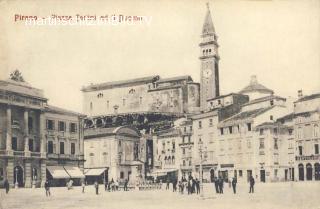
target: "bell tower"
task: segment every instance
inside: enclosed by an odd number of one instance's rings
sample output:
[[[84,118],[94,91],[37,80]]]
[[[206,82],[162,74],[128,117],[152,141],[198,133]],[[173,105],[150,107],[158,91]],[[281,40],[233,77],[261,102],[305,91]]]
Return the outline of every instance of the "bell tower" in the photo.
[[[211,14],[209,6],[209,3],[207,3],[207,10],[203,26],[202,28],[201,41],[199,45],[200,49],[200,56],[199,58],[201,63],[200,70],[200,108],[202,111],[207,109],[207,99],[210,99],[219,96],[220,92],[219,91],[219,61],[218,48],[219,46],[217,42],[217,37],[212,20]]]

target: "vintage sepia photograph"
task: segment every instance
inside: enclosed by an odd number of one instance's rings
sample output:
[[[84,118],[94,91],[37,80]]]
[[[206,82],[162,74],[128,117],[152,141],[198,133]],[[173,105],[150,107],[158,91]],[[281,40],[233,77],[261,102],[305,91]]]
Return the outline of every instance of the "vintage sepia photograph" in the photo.
[[[320,0],[89,0],[0,0],[0,209],[237,209],[320,209]]]

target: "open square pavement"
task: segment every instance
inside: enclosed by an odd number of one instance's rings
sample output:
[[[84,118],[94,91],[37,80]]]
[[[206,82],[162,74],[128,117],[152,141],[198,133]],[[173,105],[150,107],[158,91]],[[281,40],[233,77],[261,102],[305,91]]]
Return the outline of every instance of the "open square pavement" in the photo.
[[[282,208],[289,209],[320,209],[320,183],[316,182],[296,182],[292,183],[276,183],[256,184],[254,194],[248,194],[248,184],[239,184],[237,190],[237,194],[232,194],[232,188],[225,184],[224,194],[215,194],[213,188],[213,184],[206,184],[204,190],[205,198],[201,199],[199,195],[191,195],[175,193],[170,190],[136,191],[129,191],[105,192],[102,184],[99,188],[99,195],[95,194],[94,186],[90,185],[85,188],[85,193],[82,192],[80,187],[74,187],[71,191],[64,188],[51,188],[51,197],[46,197],[44,188],[30,189],[11,189],[7,196],[2,188],[1,193],[1,209],[80,209],[84,208],[97,209],[103,208],[114,209],[168,209],[179,208],[188,209],[199,208],[204,209],[208,208],[227,209],[231,208],[260,209],[264,209],[268,208],[273,209]]]

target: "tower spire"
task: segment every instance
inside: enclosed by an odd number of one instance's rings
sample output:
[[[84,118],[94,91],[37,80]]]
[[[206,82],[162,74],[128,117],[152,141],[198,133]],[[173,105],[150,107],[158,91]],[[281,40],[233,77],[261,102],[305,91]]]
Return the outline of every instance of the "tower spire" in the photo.
[[[207,12],[205,18],[205,19],[202,30],[202,34],[203,36],[206,35],[210,35],[214,33],[215,33],[215,31],[211,15],[210,9],[209,2],[206,3],[207,8]]]

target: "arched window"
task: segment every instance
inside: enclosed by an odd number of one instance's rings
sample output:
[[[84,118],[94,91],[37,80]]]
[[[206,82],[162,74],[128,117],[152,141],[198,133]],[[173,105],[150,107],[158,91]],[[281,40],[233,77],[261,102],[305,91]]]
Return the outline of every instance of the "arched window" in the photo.
[[[93,105],[91,101],[90,103],[90,110],[94,109],[93,108]]]
[[[164,161],[166,165],[167,163],[167,156],[165,156]]]
[[[176,157],[172,156],[172,164],[175,164],[175,158]]]
[[[171,164],[171,156],[169,156],[168,159],[168,164]]]

